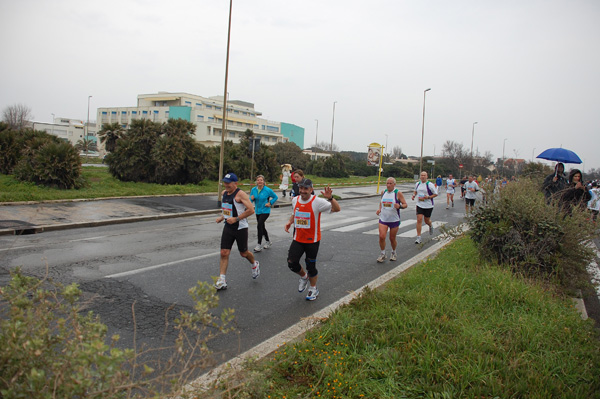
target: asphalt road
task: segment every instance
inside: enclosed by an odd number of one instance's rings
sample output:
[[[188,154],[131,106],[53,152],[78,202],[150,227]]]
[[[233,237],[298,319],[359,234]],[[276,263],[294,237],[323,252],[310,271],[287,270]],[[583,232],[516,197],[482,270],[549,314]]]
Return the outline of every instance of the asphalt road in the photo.
[[[212,276],[218,276],[220,234],[223,226],[215,223],[215,215],[198,216],[49,232],[42,234],[0,237],[0,255],[3,280],[7,278],[6,270],[22,265],[26,273],[42,277],[48,268],[49,276],[58,281],[79,283],[90,303],[88,308],[99,315],[111,332],[121,335],[121,347],[133,346],[134,331],[131,310],[135,302],[137,344],[157,347],[173,339],[174,333],[170,326],[165,333],[165,312],[172,307],[167,318],[172,323],[179,309],[191,310],[192,302],[187,290],[199,281],[212,282]],[[314,302],[305,301],[304,294],[297,293],[298,277],[287,268],[287,251],[292,237],[282,228],[289,216],[290,207],[275,209],[266,224],[274,246],[256,255],[261,264],[261,276],[255,280],[251,279],[250,264],[234,251],[231,257],[228,278],[229,289],[219,292],[220,303],[216,313],[225,308],[234,308],[236,332],[215,339],[209,344],[219,362],[226,361],[271,337],[385,273],[435,243],[439,228],[431,238],[424,228],[424,244],[415,246],[414,203],[409,202],[409,209],[402,211],[403,223],[399,232],[398,261],[378,264],[375,260],[379,252],[377,230],[377,197],[342,201],[342,212],[323,216],[323,236],[318,259],[320,297]],[[438,227],[443,223],[455,225],[462,220],[464,209],[457,200],[457,207],[449,210],[438,206],[432,218]],[[256,243],[255,221],[251,221],[249,245],[252,249]]]

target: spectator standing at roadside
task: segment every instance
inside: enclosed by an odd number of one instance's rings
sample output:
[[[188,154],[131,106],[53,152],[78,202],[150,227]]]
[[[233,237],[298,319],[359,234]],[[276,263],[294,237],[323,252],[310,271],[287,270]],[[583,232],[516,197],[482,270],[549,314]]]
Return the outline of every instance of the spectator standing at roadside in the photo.
[[[570,214],[573,207],[585,207],[591,198],[591,195],[583,182],[583,177],[582,172],[578,169],[572,169],[569,174],[568,184],[567,188],[562,191],[561,200],[561,206],[566,212]]]
[[[289,184],[289,179],[291,175],[290,172],[291,166],[288,164],[283,164],[282,167],[281,183],[279,187],[280,190],[282,190],[282,197],[285,198],[286,196],[286,191],[288,190]]]
[[[555,165],[554,172],[546,177],[542,185],[542,190],[548,204],[560,194],[556,194],[567,188],[568,184],[567,180],[564,174],[564,164],[559,162]]]
[[[250,196],[251,201],[254,203],[257,222],[258,243],[253,252],[260,252],[263,248],[266,249],[270,247],[271,243],[265,225],[266,221],[270,215],[271,208],[278,199],[278,197],[274,191],[265,185],[265,180],[263,175],[258,175],[256,179],[256,186],[252,188]],[[265,239],[265,245],[261,245],[263,236]]]
[[[468,175],[468,181],[464,184],[465,190],[465,210],[467,214],[471,211],[475,203],[476,199],[476,192],[480,190],[478,184],[475,180],[473,175]]]
[[[228,267],[229,256],[234,242],[237,242],[237,246],[241,256],[249,261],[252,266],[252,278],[255,279],[260,276],[259,262],[255,260],[253,254],[248,249],[248,224],[247,217],[251,216],[254,212],[254,208],[247,194],[237,187],[238,177],[233,173],[227,173],[222,180],[226,189],[222,192],[222,215],[216,219],[216,223],[225,222],[221,238],[220,265],[220,275],[214,286],[218,290],[222,290],[227,289],[226,275]]]
[[[321,238],[321,231],[320,227],[321,213],[328,212],[340,212],[340,207],[328,185],[321,193],[325,198],[320,198],[312,194],[313,186],[311,179],[304,179],[298,183],[300,195],[292,199],[292,214],[284,229],[289,233],[290,226],[294,225],[293,239],[288,252],[288,266],[290,270],[300,276],[298,292],[304,292],[310,282],[310,287],[305,300],[314,301],[320,293],[317,287],[318,273],[316,266],[316,260]],[[306,270],[300,265],[301,255],[305,255]]]
[[[591,198],[588,203],[588,208],[592,214],[592,219],[595,223],[600,210],[600,189],[597,181],[593,181],[591,185],[592,185],[592,189],[590,190]]]
[[[434,185],[427,180],[427,172],[422,171],[420,175],[420,181],[416,184],[412,199],[418,198],[416,208],[417,220],[416,227],[417,237],[415,243],[419,244],[422,242],[421,233],[423,221],[429,226],[429,234],[432,235],[434,229],[430,219],[434,206],[433,198],[437,197],[437,191]]]
[[[397,241],[396,237],[400,224],[400,209],[404,209],[408,206],[403,195],[396,187],[396,181],[393,177],[389,177],[386,181],[386,190],[382,191],[378,209],[376,213],[379,217],[379,242],[381,253],[376,262],[382,263],[386,257],[386,236],[389,228],[389,238],[392,250],[390,257],[390,261],[397,261],[397,256],[396,251]]]
[[[457,184],[451,173],[446,180],[447,205],[446,209],[449,209],[450,203],[453,208],[454,206],[454,198],[455,188]]]

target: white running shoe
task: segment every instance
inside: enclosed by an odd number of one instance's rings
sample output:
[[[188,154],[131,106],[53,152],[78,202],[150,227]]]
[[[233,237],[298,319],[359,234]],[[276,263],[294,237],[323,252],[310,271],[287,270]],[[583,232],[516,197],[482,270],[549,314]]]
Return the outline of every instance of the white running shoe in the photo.
[[[429,234],[432,235],[433,235],[434,229],[433,225],[430,225],[429,228]]]
[[[298,292],[304,292],[309,282],[308,276],[306,276],[306,279],[301,277],[299,280]]]
[[[258,261],[255,261],[255,263],[253,267],[252,268],[252,278],[254,279],[258,278],[260,274],[260,270],[259,263]]]
[[[228,287],[225,279],[221,277],[220,276],[214,285],[214,286],[216,290],[224,290]]]
[[[263,247],[259,244],[254,248],[254,252],[258,252],[262,251]]]
[[[267,240],[263,246],[263,249],[266,249],[271,247],[272,246],[272,242],[268,241]]]
[[[391,254],[390,259],[390,261],[396,261],[397,259],[397,255],[395,251],[394,250]]]
[[[422,241],[421,236],[417,236],[415,242],[415,244],[420,244]]]
[[[377,262],[379,263],[383,263],[386,258],[386,257],[385,253],[381,253],[379,257],[377,258]]]
[[[310,288],[306,297],[306,300],[311,301],[312,301],[316,300],[318,295],[319,295],[319,290],[315,287],[310,287]]]

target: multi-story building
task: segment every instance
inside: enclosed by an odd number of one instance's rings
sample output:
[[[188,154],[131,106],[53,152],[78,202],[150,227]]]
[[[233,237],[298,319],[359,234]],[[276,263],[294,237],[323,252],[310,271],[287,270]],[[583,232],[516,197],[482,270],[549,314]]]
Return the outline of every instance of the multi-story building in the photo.
[[[98,126],[109,123],[119,123],[125,128],[129,127],[132,121],[140,119],[146,119],[156,122],[166,122],[169,118],[188,120],[196,125],[195,140],[207,146],[213,146],[220,145],[223,122],[223,96],[204,97],[186,93],[159,92],[155,94],[140,94],[137,98],[137,107],[113,107],[97,108],[97,122]],[[293,141],[302,148],[303,142],[304,129],[297,126],[269,120],[261,118],[262,113],[254,110],[254,104],[242,101],[235,101],[229,100],[226,115],[227,122],[225,139],[238,143],[247,129],[253,130],[255,137],[261,138],[261,144],[272,145],[280,142]],[[293,131],[293,136],[282,133],[282,124],[287,133]]]
[[[75,146],[80,141],[86,139],[95,143],[98,144],[96,133],[96,124],[90,122],[88,126],[83,120],[61,117],[56,117],[51,123],[41,122],[33,122],[33,129],[54,135],[61,139],[70,143]]]

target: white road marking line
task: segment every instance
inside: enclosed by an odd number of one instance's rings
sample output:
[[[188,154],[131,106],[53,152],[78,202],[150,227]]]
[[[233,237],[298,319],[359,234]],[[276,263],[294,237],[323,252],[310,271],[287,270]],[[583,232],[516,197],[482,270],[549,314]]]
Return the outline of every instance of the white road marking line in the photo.
[[[321,225],[321,229],[324,229],[330,227],[348,224],[357,221],[368,219],[368,217],[353,217],[349,218],[342,218],[339,220],[334,220],[326,223],[322,223]]]
[[[405,220],[401,221],[400,228],[399,230],[403,229],[405,227],[412,226],[410,225],[416,224],[416,219],[412,219],[410,220]],[[379,230],[377,229],[369,231],[366,232],[363,232],[363,234],[377,235],[379,234]],[[400,232],[396,235],[399,236],[403,233],[400,233]]]
[[[334,229],[331,231],[342,232],[346,232],[360,229],[367,226],[371,226],[378,221],[374,220],[370,220],[365,222],[352,224],[350,225]]]
[[[416,230],[409,230],[411,231],[404,232],[400,234],[398,234],[398,237],[409,238],[415,238],[417,235]],[[429,234],[428,226],[425,224],[423,224],[422,229],[422,236],[428,236]],[[446,222],[439,222],[433,221],[435,222],[432,222],[435,230],[441,226],[446,224]]]
[[[129,271],[105,276],[107,278],[117,278],[129,276],[146,272],[152,270],[185,262],[206,258],[213,256],[216,256],[220,254],[220,252],[214,252],[216,253],[211,253],[189,258],[152,266],[150,266]]]

